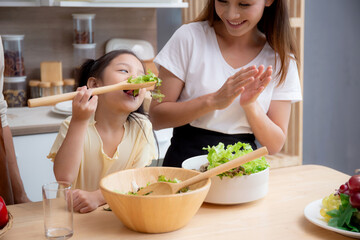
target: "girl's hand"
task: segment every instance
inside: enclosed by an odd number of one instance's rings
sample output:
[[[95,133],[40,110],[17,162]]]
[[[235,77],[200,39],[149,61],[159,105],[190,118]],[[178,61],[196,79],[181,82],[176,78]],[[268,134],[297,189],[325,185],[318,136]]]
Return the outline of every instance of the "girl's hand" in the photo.
[[[92,93],[92,89],[87,89],[85,85],[82,87],[77,89],[78,92],[76,96],[74,97],[72,105],[72,121],[81,121],[88,120],[93,113],[95,112],[97,105],[98,98],[96,95],[94,96],[90,99]]]
[[[264,90],[271,80],[272,70],[272,66],[267,67],[266,71],[264,73],[264,66],[260,65],[258,69],[258,72],[255,77],[253,82],[250,83],[245,86],[245,90],[242,93],[240,99],[240,106],[245,107],[254,103],[262,91]]]
[[[222,87],[218,91],[213,94],[212,105],[217,109],[223,109],[230,105],[236,97],[240,95],[245,89],[244,87],[254,82],[254,78],[258,73],[258,69],[254,66],[249,67],[241,69],[236,73],[233,76],[229,77]]]
[[[78,189],[76,189],[72,191],[73,197],[73,210],[76,212],[85,213],[90,212],[94,210],[99,206],[104,204],[106,202],[105,201],[100,191],[101,190],[93,191],[95,192],[90,192]]]

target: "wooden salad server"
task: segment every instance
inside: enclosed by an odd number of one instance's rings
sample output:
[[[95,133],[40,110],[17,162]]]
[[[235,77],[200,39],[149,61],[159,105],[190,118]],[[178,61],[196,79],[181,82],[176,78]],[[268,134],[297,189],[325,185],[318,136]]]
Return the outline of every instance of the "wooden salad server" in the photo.
[[[249,153],[227,162],[227,163],[218,166],[195,176],[179,183],[163,182],[157,182],[149,185],[143,188],[137,192],[137,195],[151,194],[152,195],[163,195],[174,194],[178,192],[183,188],[199,182],[217,175],[237,167],[253,160],[259,158],[268,154],[267,147],[263,147]]]
[[[97,95],[113,91],[120,90],[131,90],[145,88],[148,90],[153,90],[155,86],[156,82],[148,82],[136,84],[124,81],[119,83],[111,85],[95,88],[92,89],[92,95]],[[36,107],[49,105],[53,105],[57,103],[69,100],[71,100],[77,95],[77,91],[68,93],[49,96],[31,99],[28,100],[28,107]]]

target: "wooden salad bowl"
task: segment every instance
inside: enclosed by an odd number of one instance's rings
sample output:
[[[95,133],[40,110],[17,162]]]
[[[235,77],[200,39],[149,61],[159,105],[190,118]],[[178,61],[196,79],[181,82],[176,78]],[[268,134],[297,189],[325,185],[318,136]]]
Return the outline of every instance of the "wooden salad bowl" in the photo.
[[[160,233],[173,231],[184,227],[196,213],[202,204],[210,188],[211,180],[207,179],[200,182],[189,187],[189,191],[184,193],[156,196],[146,195],[148,196],[130,195],[126,193],[132,190],[132,183],[134,180],[139,187],[143,187],[150,183],[157,182],[158,176],[163,175],[168,179],[172,180],[175,178],[182,181],[197,175],[201,173],[195,171],[181,168],[161,167],[147,167],[145,168],[124,170],[109,175],[103,178],[100,183],[100,189],[108,204],[112,210],[125,226],[134,231],[148,233]]]

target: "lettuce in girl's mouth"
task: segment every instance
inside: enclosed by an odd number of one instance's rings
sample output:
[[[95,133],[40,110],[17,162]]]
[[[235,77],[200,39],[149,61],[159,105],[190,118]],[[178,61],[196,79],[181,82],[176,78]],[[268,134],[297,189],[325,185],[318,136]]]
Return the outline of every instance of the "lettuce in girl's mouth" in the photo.
[[[130,77],[127,81],[129,83],[134,83],[136,84],[148,82],[156,82],[156,85],[154,86],[158,87],[162,85],[161,84],[162,80],[155,76],[156,75],[149,70],[147,75],[140,76],[136,78],[134,78]],[[160,89],[157,89],[151,92],[151,94],[153,99],[155,99],[159,102],[161,102],[163,97],[165,97],[160,91]],[[137,89],[132,91],[133,95],[133,96],[137,96],[139,92],[139,90]]]
[[[229,145],[225,148],[224,144],[220,142],[217,146],[207,147],[202,150],[207,150],[208,154],[207,158],[209,163],[206,170],[209,170],[215,167],[246,154],[253,151],[253,150],[250,144],[246,143],[239,142],[233,145]],[[238,167],[218,175],[220,178],[224,177],[228,177],[232,178],[236,176],[248,175],[262,171],[269,167],[268,163],[264,157],[259,158],[244,164]]]

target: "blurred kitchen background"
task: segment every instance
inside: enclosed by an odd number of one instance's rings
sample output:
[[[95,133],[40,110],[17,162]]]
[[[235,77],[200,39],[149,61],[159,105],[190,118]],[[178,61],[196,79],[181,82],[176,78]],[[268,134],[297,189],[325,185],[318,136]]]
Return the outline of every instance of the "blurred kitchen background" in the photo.
[[[345,0],[341,1],[329,0],[306,1],[302,0],[290,0],[292,24],[303,53],[303,102],[295,105],[292,113],[288,140],[282,152],[269,158],[273,167],[285,167],[300,164],[318,164],[331,167],[345,173],[352,175],[356,169],[360,169],[360,160],[356,159],[360,149],[360,93],[360,70],[358,66],[360,30],[359,26],[360,20],[360,0]],[[23,46],[23,54],[27,85],[31,79],[41,79],[40,62],[61,62],[62,79],[73,78],[77,60],[75,56],[73,14],[94,14],[93,25],[95,48],[93,53],[96,58],[104,54],[111,39],[130,39],[144,41],[150,44],[155,55],[161,50],[177,28],[194,17],[204,4],[205,0],[169,0],[149,1],[145,4],[133,3],[127,4],[92,0],[92,4],[82,0],[71,7],[72,1],[30,0],[0,0],[0,35],[7,34],[24,35]],[[40,185],[53,179],[52,164],[46,157],[56,135],[56,131],[30,132],[34,125],[30,125],[14,133],[14,142],[20,170],[26,190],[31,200],[41,200]],[[170,140],[171,129],[159,134],[162,156],[165,152]],[[64,117],[53,112],[46,114],[46,124],[61,122]],[[23,125],[24,119],[18,119],[16,110],[9,109],[10,127],[19,123]],[[34,112],[29,118],[34,119]],[[98,3],[101,7],[93,7]],[[149,62],[151,69],[151,58]]]

